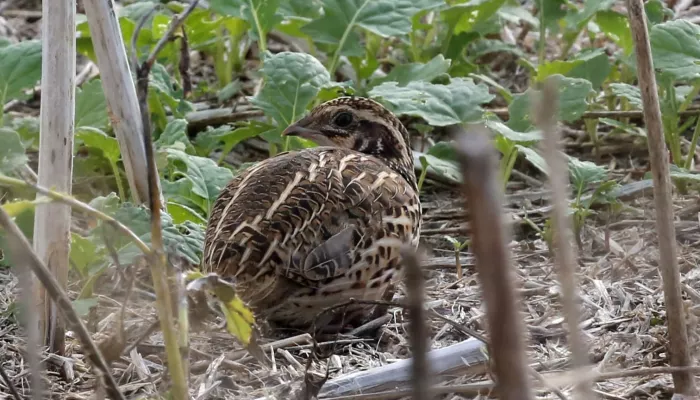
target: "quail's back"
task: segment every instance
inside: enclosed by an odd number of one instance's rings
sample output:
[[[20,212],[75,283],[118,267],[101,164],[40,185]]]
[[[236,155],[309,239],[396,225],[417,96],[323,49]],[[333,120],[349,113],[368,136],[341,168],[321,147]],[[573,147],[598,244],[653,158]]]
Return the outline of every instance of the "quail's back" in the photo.
[[[204,268],[235,278],[237,292],[261,318],[282,326],[308,329],[321,310],[355,299],[379,300],[402,275],[400,249],[405,243],[417,247],[421,222],[421,210],[406,129],[396,117],[376,102],[362,98],[340,98],[320,105],[304,118],[286,129],[284,133],[314,140],[320,147],[283,153],[252,166],[237,175],[222,192],[214,204],[207,227],[204,254]],[[369,315],[370,307],[362,304],[328,313],[316,321],[322,324],[363,322]]]

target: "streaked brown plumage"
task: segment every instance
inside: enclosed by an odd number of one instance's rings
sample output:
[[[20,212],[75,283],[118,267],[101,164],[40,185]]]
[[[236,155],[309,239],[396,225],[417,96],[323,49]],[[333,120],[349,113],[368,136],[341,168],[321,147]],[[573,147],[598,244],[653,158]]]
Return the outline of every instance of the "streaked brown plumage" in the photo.
[[[418,245],[421,220],[421,211],[407,130],[394,115],[378,103],[365,98],[343,97],[319,105],[306,116],[286,129],[284,135],[304,137],[317,143],[319,147],[283,153],[254,165],[237,175],[222,192],[213,207],[206,232],[204,255],[204,268],[234,278],[239,294],[259,316],[274,324],[303,329],[309,329],[314,318],[325,308],[354,298],[378,300],[402,275],[399,250],[403,244]],[[337,316],[320,319],[321,324],[354,323],[364,321],[372,308],[360,305]]]

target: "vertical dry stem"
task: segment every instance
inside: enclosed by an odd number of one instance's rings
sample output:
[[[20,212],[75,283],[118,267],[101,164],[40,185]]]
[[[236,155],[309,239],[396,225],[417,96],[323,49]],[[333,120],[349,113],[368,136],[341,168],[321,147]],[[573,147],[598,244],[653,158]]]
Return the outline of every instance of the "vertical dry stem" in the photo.
[[[549,79],[544,83],[540,101],[534,101],[533,116],[544,137],[544,156],[549,167],[549,178],[552,191],[555,259],[557,259],[557,270],[562,292],[562,302],[564,315],[569,332],[569,338],[574,368],[584,367],[588,362],[588,352],[583,333],[579,327],[581,312],[577,304],[578,295],[575,272],[576,268],[576,254],[571,242],[572,228],[571,220],[567,213],[569,203],[567,194],[568,180],[568,171],[567,160],[559,148],[558,142],[559,136],[557,127],[558,99],[557,86],[555,80]],[[594,397],[588,382],[583,382],[576,385],[575,398],[580,399],[586,399]]]
[[[75,0],[42,2],[42,12],[44,16],[42,20],[42,60],[40,142],[38,168],[38,184],[42,186],[50,186],[61,192],[70,194],[72,188],[75,75]],[[62,287],[66,288],[69,266],[71,208],[65,204],[51,203],[37,205],[34,224],[34,248],[40,259],[47,264]],[[41,285],[34,285],[39,315],[39,333],[52,352],[64,354],[64,323],[59,320],[57,311],[50,301]]]
[[[420,266],[419,258],[414,249],[403,248],[402,251],[402,256],[406,271],[405,281],[406,285],[408,301],[408,307],[410,314],[410,336],[412,355],[413,391],[413,400],[426,400],[429,398],[430,376],[430,370],[427,356],[428,348],[428,334],[426,324],[426,319],[424,309],[424,280]]]
[[[126,174],[134,201],[139,204],[147,202],[149,190],[146,155],[141,135],[143,131],[136,92],[119,26],[113,7],[113,0],[85,0],[84,4],[102,82],[110,114],[110,119],[120,146]]]
[[[484,127],[476,127],[467,132],[461,127],[454,126],[448,129],[457,142],[457,150],[464,181],[462,188],[465,198],[465,206],[470,208],[471,241],[483,295],[486,302],[488,326],[491,342],[489,350],[493,357],[495,374],[498,382],[498,392],[501,399],[533,399],[526,361],[524,338],[525,334],[523,321],[517,306],[520,302],[516,292],[508,245],[509,237],[502,213],[503,195],[497,172],[497,165],[494,151]]]
[[[644,118],[647,130],[650,161],[654,185],[653,189],[656,212],[656,225],[659,241],[659,267],[662,279],[668,324],[670,365],[675,366],[688,366],[692,364],[688,343],[687,329],[681,294],[679,269],[676,254],[676,245],[669,165],[666,145],[664,138],[661,114],[649,40],[643,0],[628,0],[627,4],[631,29],[635,47],[638,79],[642,97]],[[697,396],[693,373],[687,371],[679,371],[672,374],[676,393],[680,395]]]

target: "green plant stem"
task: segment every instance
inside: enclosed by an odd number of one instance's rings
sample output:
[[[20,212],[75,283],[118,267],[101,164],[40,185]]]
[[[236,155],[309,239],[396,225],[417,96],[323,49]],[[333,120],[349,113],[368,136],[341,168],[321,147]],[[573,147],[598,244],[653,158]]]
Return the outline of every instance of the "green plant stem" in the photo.
[[[695,127],[691,141],[688,154],[684,166],[687,171],[691,168],[695,153],[697,145],[698,139],[700,136],[700,118],[698,118]]]
[[[261,55],[265,53],[267,50],[266,37],[266,33],[264,32],[256,11],[256,8],[252,1],[253,0],[249,0],[248,2],[254,22],[256,30],[257,30],[259,38],[258,44],[259,48],[259,52]],[[262,63],[262,56],[261,60]]]
[[[109,162],[114,174],[116,180],[119,196],[121,200],[122,201],[126,201],[126,192],[122,182],[121,177],[117,163],[111,160]]]
[[[539,12],[538,14],[540,23],[539,26],[539,32],[538,55],[538,64],[541,65],[545,62],[546,54],[546,29],[544,17],[544,0],[539,0]]]
[[[688,108],[692,103],[694,99],[700,92],[700,80],[697,80],[693,85],[691,90],[685,98],[683,102],[679,107],[679,111],[682,112],[688,109]]]
[[[337,67],[342,50],[347,39],[355,24],[357,16],[361,13],[364,8],[371,0],[365,0],[352,18],[347,27],[343,33],[339,42],[338,47],[334,53],[330,64],[328,69],[332,80],[334,75]]]
[[[419,193],[422,189],[423,184],[427,175],[427,172],[429,165],[426,158],[422,156],[419,158],[422,167],[420,176],[417,185]]]
[[[510,152],[502,158],[501,163],[501,167],[502,183],[504,190],[508,182],[512,171],[512,170],[517,159],[517,153],[518,155],[517,147],[513,146]]]
[[[87,204],[81,202],[70,196],[18,179],[13,178],[0,174],[0,186],[26,188],[34,191],[48,197],[53,200],[67,205],[73,208],[84,212],[93,217],[111,225],[115,229],[125,234],[144,254],[150,254],[151,248],[146,244],[132,231],[127,227],[112,217],[94,208]]]

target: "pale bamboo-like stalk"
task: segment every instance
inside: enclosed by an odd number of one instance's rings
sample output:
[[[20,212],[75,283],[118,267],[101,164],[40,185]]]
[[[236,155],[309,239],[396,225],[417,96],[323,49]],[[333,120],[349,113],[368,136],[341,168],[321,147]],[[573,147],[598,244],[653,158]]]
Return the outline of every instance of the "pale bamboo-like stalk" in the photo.
[[[51,186],[60,191],[70,194],[72,187],[75,88],[76,59],[75,54],[75,21],[76,5],[75,0],[42,2],[42,63],[39,158],[38,163],[38,185]],[[37,255],[50,269],[62,287],[66,288],[69,265],[71,208],[63,204],[39,204],[36,208],[33,243]],[[35,284],[37,309],[39,318],[39,332],[50,351],[60,354],[64,353],[65,331],[64,322],[59,319],[57,311],[48,298],[43,286]]]
[[[688,344],[687,326],[681,293],[680,274],[677,258],[671,183],[667,147],[665,142],[657,87],[643,1],[639,0],[628,0],[627,5],[637,61],[637,72],[643,106],[644,118],[647,130],[647,138],[653,182],[653,190],[656,213],[656,226],[659,242],[659,268],[662,280],[666,309],[669,343],[669,361],[672,366],[684,367],[693,365]],[[680,396],[694,397],[698,395],[693,374],[688,371],[677,371],[672,374],[675,388],[675,393]]]
[[[502,211],[503,197],[502,186],[497,176],[497,167],[495,150],[490,142],[488,131],[483,127],[475,127],[467,131],[460,126],[450,126],[447,133],[455,139],[458,159],[463,178],[462,191],[464,195],[464,205],[470,209],[469,218],[471,230],[471,247],[476,259],[476,265],[484,299],[486,304],[487,323],[490,340],[489,353],[492,357],[494,373],[497,377],[499,398],[506,400],[532,399],[531,382],[526,361],[524,324],[519,309],[520,300],[517,292],[510,252],[507,245],[510,234],[504,220]]]
[[[575,272],[576,268],[576,254],[571,242],[572,228],[571,220],[568,214],[568,170],[567,161],[558,144],[559,132],[557,128],[558,102],[557,83],[551,78],[545,82],[539,101],[533,101],[533,116],[536,124],[543,133],[544,157],[548,165],[549,173],[549,179],[552,191],[552,215],[554,231],[554,245],[557,270],[562,292],[561,296],[565,320],[568,330],[573,364],[576,368],[588,365],[588,352],[583,333],[579,327],[581,312],[577,304],[578,295]],[[594,396],[588,383],[583,382],[575,386],[575,399],[588,399]]]
[[[113,0],[85,0],[84,5],[90,31],[108,107],[112,126],[119,143],[126,173],[134,202],[140,204],[148,202],[149,188],[147,174],[146,154],[141,134],[143,129],[135,86],[128,61],[124,44],[113,5]]]

